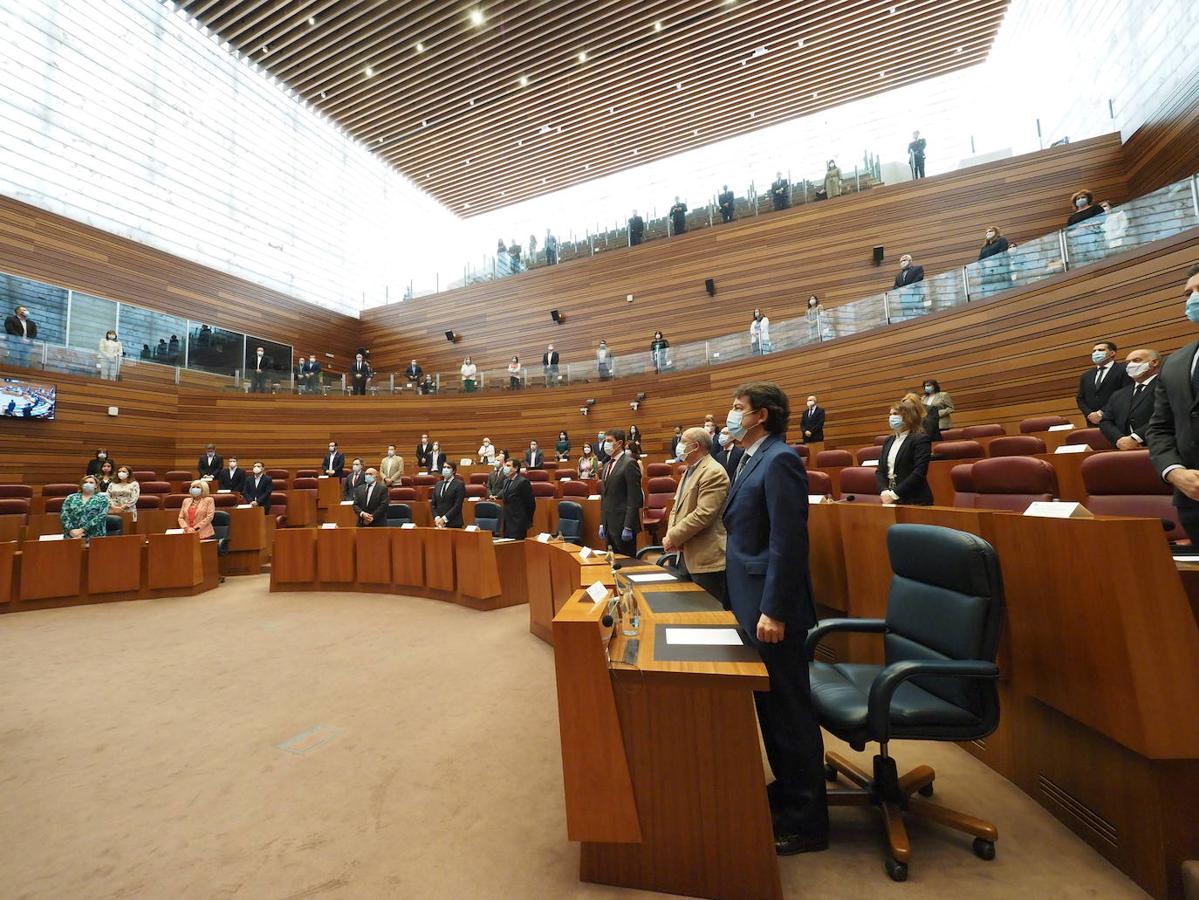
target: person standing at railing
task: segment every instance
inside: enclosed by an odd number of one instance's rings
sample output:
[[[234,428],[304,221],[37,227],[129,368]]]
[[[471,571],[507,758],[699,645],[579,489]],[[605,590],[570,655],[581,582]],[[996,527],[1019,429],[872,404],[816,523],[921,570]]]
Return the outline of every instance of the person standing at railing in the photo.
[[[927,141],[921,137],[919,131],[913,131],[913,140],[908,144],[909,164],[913,179],[923,179],[925,175],[925,153]]]
[[[465,359],[460,369],[460,373],[464,392],[475,392],[477,388],[477,367],[468,355]]]
[[[727,223],[733,220],[735,216],[735,201],[733,193],[724,185],[722,191],[718,196],[718,204],[721,217],[723,223]]]
[[[601,339],[597,348],[596,355],[598,373],[600,380],[610,380],[613,376],[614,357],[607,345],[606,340]]]
[[[776,172],[776,179],[771,186],[770,191],[774,211],[786,210],[790,205],[790,198],[789,183],[783,176],[782,171]]]
[[[520,261],[522,249],[518,242],[513,239],[508,250],[512,272],[516,273],[521,270]]]
[[[685,233],[687,229],[686,220],[686,215],[688,208],[686,204],[682,202],[680,198],[676,196],[675,201],[669,212],[672,225],[672,234],[677,235]]]
[[[669,341],[665,339],[661,331],[656,331],[650,346],[650,351],[656,373],[659,373],[669,365],[668,350],[670,346]]]
[[[29,363],[31,342],[37,338],[38,331],[36,322],[30,318],[26,307],[18,304],[13,313],[5,318],[5,332],[17,339],[11,342],[10,357],[13,365],[26,367]]]
[[[547,345],[547,349],[543,356],[543,373],[546,388],[558,384],[560,356],[552,344]]]
[[[1084,189],[1075,193],[1071,198],[1071,203],[1074,211],[1069,217],[1066,223],[1067,228],[1094,217],[1103,215],[1104,211],[1102,206],[1095,203],[1092,192]]]
[[[830,159],[827,164],[827,170],[824,179],[824,191],[826,199],[830,199],[841,195],[841,186],[842,176],[841,171],[834,160]]]
[[[996,226],[989,226],[985,234],[985,240],[984,244],[980,250],[978,258],[980,261],[1005,252],[1009,249],[1009,243],[1006,237],[1002,236],[999,230]]]
[[[316,394],[320,393],[320,382],[321,366],[315,354],[311,354],[307,360],[301,362],[300,373],[302,381],[301,387],[309,393]]]
[[[1010,261],[1007,252],[1010,246],[1008,239],[1002,235],[997,226],[989,226],[985,233],[985,241],[980,250],[978,258],[978,266],[982,290],[985,295],[1006,289],[1011,284]]]
[[[913,265],[913,257],[909,254],[905,254],[900,257],[900,270],[894,280],[894,289],[900,289],[924,281],[924,267],[919,265]]]
[[[822,339],[821,328],[824,309],[817,295],[809,295],[806,315],[809,325],[810,341],[817,341]]]
[[[521,365],[518,356],[514,355],[511,359],[507,369],[510,381],[510,390],[517,390],[521,388]]]
[[[556,237],[547,229],[545,241],[546,265],[556,265],[558,261],[558,242]]]
[[[1123,246],[1129,222],[1127,214],[1122,210],[1114,209],[1110,201],[1104,200],[1099,205],[1104,210],[1105,216],[1102,227],[1106,245],[1110,249],[1116,249]]]
[[[116,332],[110,329],[99,343],[97,351],[97,367],[103,380],[118,380],[120,365],[123,354],[123,348],[121,343],[117,338]]]
[[[536,236],[532,234],[530,234],[528,242],[528,259],[527,266],[532,267],[536,262],[536,255],[538,242]]]
[[[416,359],[412,359],[409,365],[404,371],[404,376],[409,387],[415,387],[419,381],[423,373],[423,369],[418,364]]]
[[[645,224],[644,220],[635,209],[628,221],[628,240],[629,246],[635,246],[641,244],[644,238]]]
[[[260,346],[256,348],[255,356],[250,360],[248,366],[251,383],[249,392],[258,393],[270,393],[270,371],[273,367],[273,360],[265,354],[264,348]]]
[[[769,329],[769,318],[763,314],[760,308],[755,308],[751,322],[750,331],[751,352],[755,355],[765,355],[771,352]]]
[[[351,369],[351,390],[353,395],[365,395],[369,381],[374,374],[372,368],[365,360],[363,354],[360,352],[356,354],[355,361]]]

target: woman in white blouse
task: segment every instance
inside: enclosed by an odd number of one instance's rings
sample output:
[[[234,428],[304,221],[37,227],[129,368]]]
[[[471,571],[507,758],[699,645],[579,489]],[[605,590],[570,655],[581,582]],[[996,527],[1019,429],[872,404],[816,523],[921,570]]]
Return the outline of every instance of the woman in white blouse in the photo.
[[[476,388],[477,367],[468,355],[465,359],[460,369],[463,387],[464,392],[474,392]]]
[[[495,446],[491,442],[489,437],[484,437],[482,444],[479,448],[477,454],[480,463],[484,463],[490,465],[494,464],[496,452]]]
[[[128,466],[123,465],[117,468],[117,476],[108,489],[109,505],[110,511],[129,511],[133,522],[137,522],[137,502],[140,496],[140,486]]]
[[[762,313],[761,309],[757,307],[754,311],[750,329],[751,352],[758,356],[770,353],[769,318]]]
[[[97,366],[100,372],[100,377],[105,380],[117,380],[119,373],[120,365],[123,354],[123,347],[117,336],[115,331],[110,329],[99,343],[97,354],[98,359]]]
[[[513,356],[507,368],[510,380],[510,389],[515,390],[520,389],[522,385],[521,381],[522,367],[518,356]]]

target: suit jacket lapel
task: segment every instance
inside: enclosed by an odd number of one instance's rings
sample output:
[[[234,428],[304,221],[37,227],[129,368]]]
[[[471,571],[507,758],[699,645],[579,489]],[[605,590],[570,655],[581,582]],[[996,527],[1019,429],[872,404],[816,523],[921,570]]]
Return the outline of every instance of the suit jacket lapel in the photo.
[[[741,485],[745,483],[750,473],[760,462],[764,455],[764,451],[775,441],[779,439],[775,434],[766,438],[749,459],[742,470],[740,478],[736,478],[736,466],[733,470],[734,481],[731,487],[725,504],[726,508],[730,505]]]

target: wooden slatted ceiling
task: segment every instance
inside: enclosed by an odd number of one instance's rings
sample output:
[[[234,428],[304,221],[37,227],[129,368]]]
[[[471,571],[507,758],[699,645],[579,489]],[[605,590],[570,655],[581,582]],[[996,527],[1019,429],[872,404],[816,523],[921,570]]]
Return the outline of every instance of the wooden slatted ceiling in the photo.
[[[590,0],[574,3],[540,0],[464,4],[430,0],[353,2],[324,0],[183,0],[176,5],[260,65],[456,213],[474,215],[657,159],[982,62],[986,58],[1009,0],[778,0],[767,2],[712,0]],[[482,25],[471,24],[474,9],[483,15]]]
[[[626,248],[417,300],[363,311],[361,336],[378,370],[400,371],[415,356],[426,370],[454,374],[467,354],[481,369],[503,369],[513,353],[536,369],[547,342],[553,342],[565,361],[591,361],[598,338],[605,337],[616,354],[647,351],[654,329],[661,329],[673,345],[746,331],[753,308],[760,305],[774,322],[802,316],[813,292],[830,307],[889,289],[902,253],[911,252],[930,275],[975,260],[987,225],[995,224],[1013,240],[1026,241],[1061,227],[1071,210],[1069,195],[1084,186],[1118,204],[1126,198],[1121,147],[1117,134],[916,181],[755,217],[634,248]],[[871,247],[883,244],[887,256],[882,267],[872,265]],[[451,346],[442,335],[449,328],[462,334],[461,342]],[[703,288],[705,278],[715,278],[717,295],[709,299]],[[557,307],[566,317],[565,325],[554,325],[548,312]],[[631,306],[623,300],[631,292],[637,298]]]

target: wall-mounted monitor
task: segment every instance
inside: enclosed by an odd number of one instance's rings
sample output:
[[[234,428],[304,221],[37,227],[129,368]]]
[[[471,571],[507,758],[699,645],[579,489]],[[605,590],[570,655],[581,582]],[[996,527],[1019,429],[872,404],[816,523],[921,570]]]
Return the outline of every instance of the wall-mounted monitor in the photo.
[[[0,382],[0,417],[34,419],[54,419],[56,408],[56,386],[47,384],[35,383],[13,378],[2,378]]]

